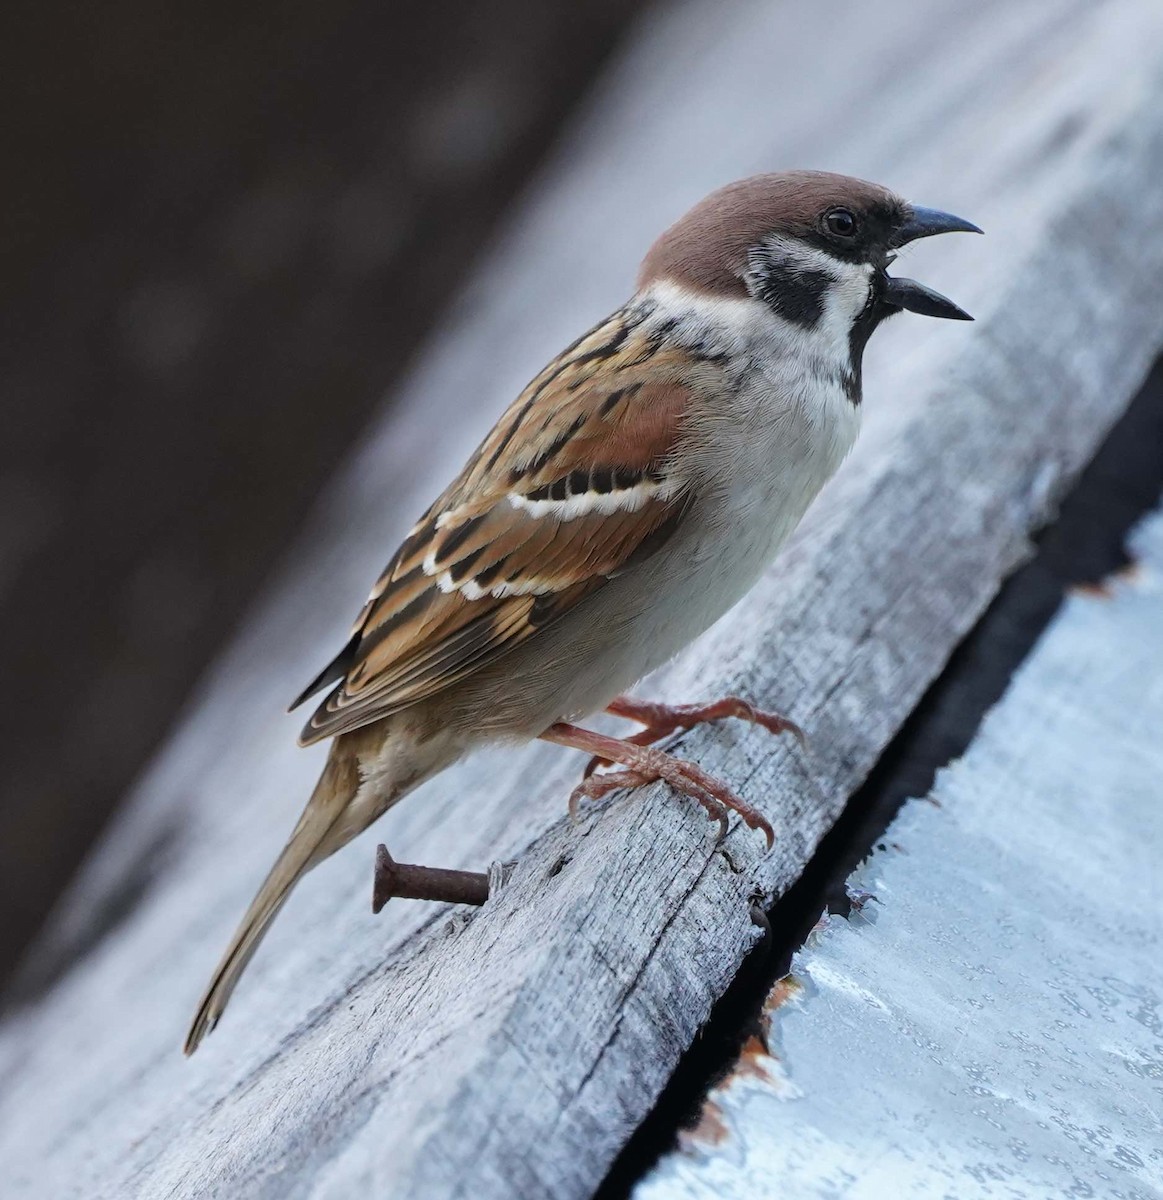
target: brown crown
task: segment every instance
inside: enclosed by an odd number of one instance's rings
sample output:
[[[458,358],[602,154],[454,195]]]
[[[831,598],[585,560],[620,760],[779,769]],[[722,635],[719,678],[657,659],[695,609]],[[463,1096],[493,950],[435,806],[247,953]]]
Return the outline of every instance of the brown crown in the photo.
[[[717,295],[740,296],[747,294],[742,279],[748,260],[748,251],[772,232],[802,236],[817,228],[819,216],[833,206],[845,206],[857,211],[905,211],[905,202],[883,187],[851,177],[820,171],[794,171],[753,176],[724,186],[703,199],[658,238],[644,258],[637,278],[640,289],[661,278]]]

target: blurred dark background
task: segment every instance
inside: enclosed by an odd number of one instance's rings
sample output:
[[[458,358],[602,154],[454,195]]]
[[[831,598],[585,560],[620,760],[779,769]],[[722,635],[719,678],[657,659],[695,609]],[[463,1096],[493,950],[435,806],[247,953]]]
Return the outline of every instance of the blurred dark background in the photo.
[[[642,5],[642,0],[334,0],[327,4],[172,5],[155,0],[115,0],[89,5],[6,4],[0,47],[2,187],[0,194],[0,672],[5,700],[0,735],[0,980],[7,976],[71,873],[290,539],[297,525],[485,244],[497,220]]]

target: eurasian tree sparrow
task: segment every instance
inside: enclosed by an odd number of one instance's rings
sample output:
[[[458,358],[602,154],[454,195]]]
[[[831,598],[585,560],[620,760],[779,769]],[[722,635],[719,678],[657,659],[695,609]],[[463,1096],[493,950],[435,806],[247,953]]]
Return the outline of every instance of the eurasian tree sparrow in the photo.
[[[353,838],[419,784],[482,743],[540,738],[581,749],[622,769],[586,778],[570,801],[662,778],[725,823],[728,808],[772,839],[768,819],[705,772],[648,744],[676,729],[727,716],[744,717],[779,732],[794,726],[735,697],[710,705],[673,708],[626,699],[621,693],[676,653],[736,603],[764,571],[855,442],[860,423],[862,352],[878,323],[902,309],[937,317],[969,319],[955,304],[915,282],[886,274],[896,249],[915,239],[951,231],[981,231],[961,218],[911,205],[879,186],[831,173],[793,172],[749,178],[715,191],[661,236],[646,255],[631,299],[560,354],[522,391],[463,469],[410,532],[375,586],[344,649],[298,699],[337,683],[303,730],[302,744],[333,737],[328,761],[303,814],[216,970],[184,1044],[190,1054],[217,1022],[244,966],[300,876]],[[644,731],[623,740],[581,729],[572,720],[603,709],[643,723]]]

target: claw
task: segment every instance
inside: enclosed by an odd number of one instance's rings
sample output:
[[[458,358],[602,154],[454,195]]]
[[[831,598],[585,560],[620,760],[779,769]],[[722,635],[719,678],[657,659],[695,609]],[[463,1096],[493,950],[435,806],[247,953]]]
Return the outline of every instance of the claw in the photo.
[[[568,809],[571,820],[576,823],[582,800],[597,800],[613,790],[636,787],[657,780],[665,781],[675,790],[696,800],[720,826],[720,837],[727,836],[730,810],[737,812],[748,827],[763,832],[769,849],[774,844],[774,830],[767,819],[728,787],[692,762],[678,758],[642,743],[654,732],[648,728],[634,738],[618,739],[561,723],[553,726],[541,735],[544,739],[592,752],[594,756],[581,783],[571,793]],[[599,763],[621,763],[624,769],[595,776],[591,772]]]
[[[568,811],[571,821],[576,825],[580,819],[579,813],[580,805],[583,800],[597,801],[613,790],[634,788],[653,781],[650,777],[631,770],[622,770],[605,774],[595,779],[587,779],[573,789],[568,802]]]
[[[775,837],[773,828],[765,816],[733,792],[724,784],[688,760],[674,759],[686,777],[709,797],[722,811],[721,821],[724,837],[727,831],[726,809],[734,809],[748,827],[763,832],[769,850],[773,846]],[[709,805],[700,797],[696,796],[712,815],[716,815]]]

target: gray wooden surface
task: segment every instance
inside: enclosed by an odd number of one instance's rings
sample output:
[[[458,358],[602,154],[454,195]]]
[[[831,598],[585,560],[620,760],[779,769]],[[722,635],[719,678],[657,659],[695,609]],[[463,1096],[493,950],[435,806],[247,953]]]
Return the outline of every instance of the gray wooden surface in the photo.
[[[755,935],[746,900],[785,889],[909,710],[1131,395],[1163,338],[1163,242],[1155,229],[1163,155],[1163,10],[1148,2],[861,4],[771,4],[734,0],[661,9],[640,34],[414,372],[396,413],[373,432],[271,592],[211,677],[65,905],[32,973],[82,945],[92,946],[35,1005],[9,1015],[0,1031],[0,1151],[6,1194],[43,1196],[583,1196],[590,1193],[729,981]],[[571,830],[562,811],[582,761],[550,746],[479,757],[435,781],[304,882],[256,959],[221,1027],[190,1063],[177,1051],[193,1002],[241,910],[300,809],[322,755],[296,750],[282,706],[335,646],[387,552],[519,386],[558,347],[625,296],[637,257],[657,230],[717,182],[792,164],[844,169],[978,220],[989,236],[916,248],[908,269],[979,316],[970,328],[902,317],[876,339],[866,364],[866,436],[787,554],[739,608],[645,690],[678,699],[738,689],[800,721],[812,740],[807,754],[737,725],[692,734],[683,748],[767,810],[778,828],[774,851],[743,829],[718,847],[701,813],[656,789],[615,801]],[[519,856],[509,887],[475,915],[395,902],[377,919],[367,909],[375,837],[400,859],[470,867]]]
[[[849,921],[833,917],[800,954],[769,1000],[769,1054],[755,1046],[710,1097],[699,1123],[635,1191],[635,1200],[747,1200],[768,1194],[771,1179],[790,1197],[851,1200],[1089,1196],[1099,1200],[1163,1198],[1163,931],[1159,917],[1163,831],[1163,517],[1161,510],[1135,531],[1133,571],[1101,591],[1071,597],[961,759],[942,772],[929,800],[912,800],[884,836],[885,845],[849,881],[863,904]]]

